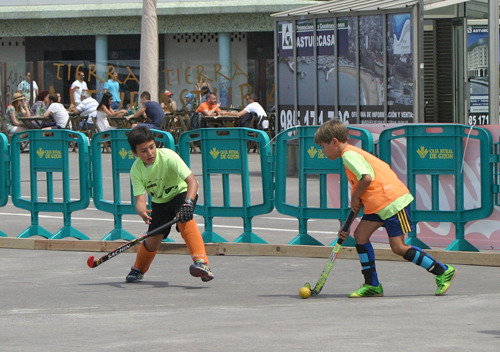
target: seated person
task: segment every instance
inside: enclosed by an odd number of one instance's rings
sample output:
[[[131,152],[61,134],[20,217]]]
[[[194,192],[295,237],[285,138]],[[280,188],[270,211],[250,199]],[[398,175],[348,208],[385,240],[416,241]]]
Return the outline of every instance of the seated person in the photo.
[[[30,109],[30,113],[31,117],[41,116],[42,117],[47,109],[47,107],[49,91],[44,90],[39,92],[36,98],[36,102],[32,105]],[[39,129],[44,126],[43,125],[43,121],[40,120],[30,121],[30,127],[33,129]]]
[[[29,117],[30,115],[27,102],[23,94],[18,92],[13,94],[13,98],[11,102],[8,106],[6,110],[5,117],[5,123],[7,130],[7,132],[11,134],[27,130],[27,128],[23,127],[21,122],[16,118],[21,117]]]
[[[220,103],[217,103],[217,98],[216,93],[210,92],[206,94],[207,99],[206,102],[200,104],[196,111],[197,113],[201,113],[203,116],[212,117],[215,119],[220,116],[234,116],[234,113],[228,112],[229,111],[224,111],[220,109]],[[206,127],[202,125],[201,127]]]
[[[206,102],[208,97],[207,96],[209,92],[210,94],[210,88],[208,86],[204,86],[200,88],[200,104]]]
[[[69,116],[68,112],[61,103],[58,103],[58,98],[56,94],[49,94],[48,98],[49,100],[49,106],[47,110],[44,114],[44,117],[47,118],[51,117],[55,122],[45,123],[43,129],[65,129],[68,121],[69,120]]]
[[[46,96],[49,95],[49,91],[44,90],[44,91],[39,92],[39,93],[36,97],[36,102],[31,106],[30,110],[30,114],[32,117],[39,116],[43,116],[43,114],[47,108],[44,101]],[[41,115],[40,112],[43,111]]]
[[[148,119],[147,123],[142,123],[132,124],[132,128],[139,126],[146,127],[150,129],[160,129],[162,123],[165,115],[162,106],[157,102],[151,101],[151,96],[149,92],[145,91],[141,93],[140,98],[142,105],[140,109],[132,117],[137,118],[145,115]]]
[[[259,119],[257,123],[261,121],[262,118],[267,116],[266,112],[260,104],[258,103],[256,94],[251,93],[246,96],[247,106],[242,110],[238,112],[234,113],[234,115],[240,117],[239,124],[238,122],[238,127],[246,127],[255,128],[258,126],[250,126],[252,118],[252,114],[255,114]],[[263,123],[262,129],[268,128],[268,122],[266,119]]]
[[[70,112],[86,117],[87,128],[92,128],[93,124],[92,117],[96,118],[96,111],[99,104],[91,95],[88,91],[83,91],[81,95],[81,103],[77,107],[73,107]],[[79,130],[83,128],[85,124],[85,119],[80,122]]]
[[[195,110],[196,106],[196,100],[194,94],[190,93],[184,97],[185,101],[186,108],[188,112]]]
[[[161,105],[163,109],[166,113],[173,113],[177,111],[177,105],[176,101],[172,99],[173,93],[167,90],[163,93],[164,98],[161,104]]]
[[[207,101],[201,104],[195,111],[201,113],[205,116],[217,118],[219,116],[227,116],[225,115],[234,116],[235,113],[224,111],[220,109],[220,103],[217,103],[217,97],[215,93],[209,92],[207,95]]]
[[[116,111],[111,107],[113,100],[113,95],[109,92],[105,92],[102,97],[101,100],[96,109],[96,126],[99,132],[105,131],[111,129],[115,128],[110,126],[107,117],[122,117],[126,115],[127,111],[123,109]]]

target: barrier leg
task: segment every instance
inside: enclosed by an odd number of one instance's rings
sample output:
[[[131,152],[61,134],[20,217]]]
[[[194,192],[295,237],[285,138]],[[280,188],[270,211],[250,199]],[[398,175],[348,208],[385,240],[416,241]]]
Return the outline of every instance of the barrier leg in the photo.
[[[31,217],[31,223],[32,225],[18,235],[17,238],[28,238],[32,236],[40,236],[45,238],[48,239],[54,235],[39,225],[38,224],[38,212],[32,212]]]
[[[422,249],[429,249],[431,248],[419,239],[418,240],[416,231],[411,231],[408,235],[407,239],[405,240],[405,244],[418,247]],[[415,226],[416,228],[417,224],[415,221]]]
[[[52,236],[48,239],[62,239],[67,237],[71,237],[82,240],[89,240],[90,238],[78,230],[71,226],[71,213],[65,213],[64,216],[64,226],[59,230]]]
[[[1,231],[0,232],[0,237],[8,237],[6,234]]]
[[[129,241],[130,241],[136,238],[132,234],[125,230],[120,228],[120,229],[115,228],[100,240],[103,241],[112,241],[120,239],[123,239]]]
[[[480,252],[479,250],[464,238],[464,227],[465,223],[456,223],[456,239],[444,250],[451,251],[463,251],[476,252]]]
[[[122,214],[114,214],[114,229],[101,239],[101,241],[112,241],[122,239],[129,241],[130,241],[136,238],[135,236],[134,236],[130,233],[122,228]]]
[[[267,242],[260,237],[254,233],[252,231],[252,226],[251,221],[252,217],[248,217],[244,218],[244,233],[237,238],[234,242],[237,243],[259,243],[266,244],[269,242]]]
[[[307,220],[309,219],[299,218],[299,233],[293,240],[288,243],[290,245],[316,245],[323,246],[323,244],[308,234],[307,233]]]
[[[228,241],[213,231],[213,226],[212,217],[205,217],[205,230],[202,235],[202,237],[205,243],[217,243],[228,242]]]

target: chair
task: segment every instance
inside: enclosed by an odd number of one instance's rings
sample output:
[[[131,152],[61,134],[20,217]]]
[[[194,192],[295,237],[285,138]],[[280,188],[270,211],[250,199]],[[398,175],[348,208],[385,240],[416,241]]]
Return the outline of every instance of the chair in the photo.
[[[7,127],[6,126],[5,121],[3,116],[0,116],[0,133],[4,133],[7,136],[9,144],[10,144],[10,139],[11,141],[12,134],[8,133]]]

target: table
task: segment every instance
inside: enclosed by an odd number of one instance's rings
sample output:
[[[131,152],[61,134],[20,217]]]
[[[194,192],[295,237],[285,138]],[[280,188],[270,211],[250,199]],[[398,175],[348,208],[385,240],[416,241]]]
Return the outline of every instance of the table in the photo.
[[[38,129],[32,127],[31,122],[38,121],[42,122],[39,124],[46,122],[53,122],[53,119],[49,118],[45,118],[41,116],[33,116],[31,117],[17,117],[17,120],[23,124],[26,128],[31,129]],[[38,130],[40,128],[39,126]]]
[[[144,117],[140,117],[134,118],[132,114],[127,116],[121,117],[109,117],[108,115],[108,120],[110,125],[119,129],[127,129],[131,128],[131,125],[137,123],[142,123],[146,120]]]
[[[215,127],[215,125],[219,125],[219,122],[222,126],[227,127],[236,127],[238,122],[239,118],[238,116],[233,116],[225,115],[223,116],[217,116],[219,117],[211,116],[203,116],[201,117],[201,121],[205,121],[207,125],[207,127]]]

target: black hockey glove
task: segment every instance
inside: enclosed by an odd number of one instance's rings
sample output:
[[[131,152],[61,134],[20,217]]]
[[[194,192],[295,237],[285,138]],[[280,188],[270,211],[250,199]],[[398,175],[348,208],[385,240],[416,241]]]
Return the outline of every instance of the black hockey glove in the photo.
[[[194,203],[193,199],[189,198],[186,198],[184,204],[180,207],[179,214],[180,222],[183,223],[187,222],[193,219]]]

